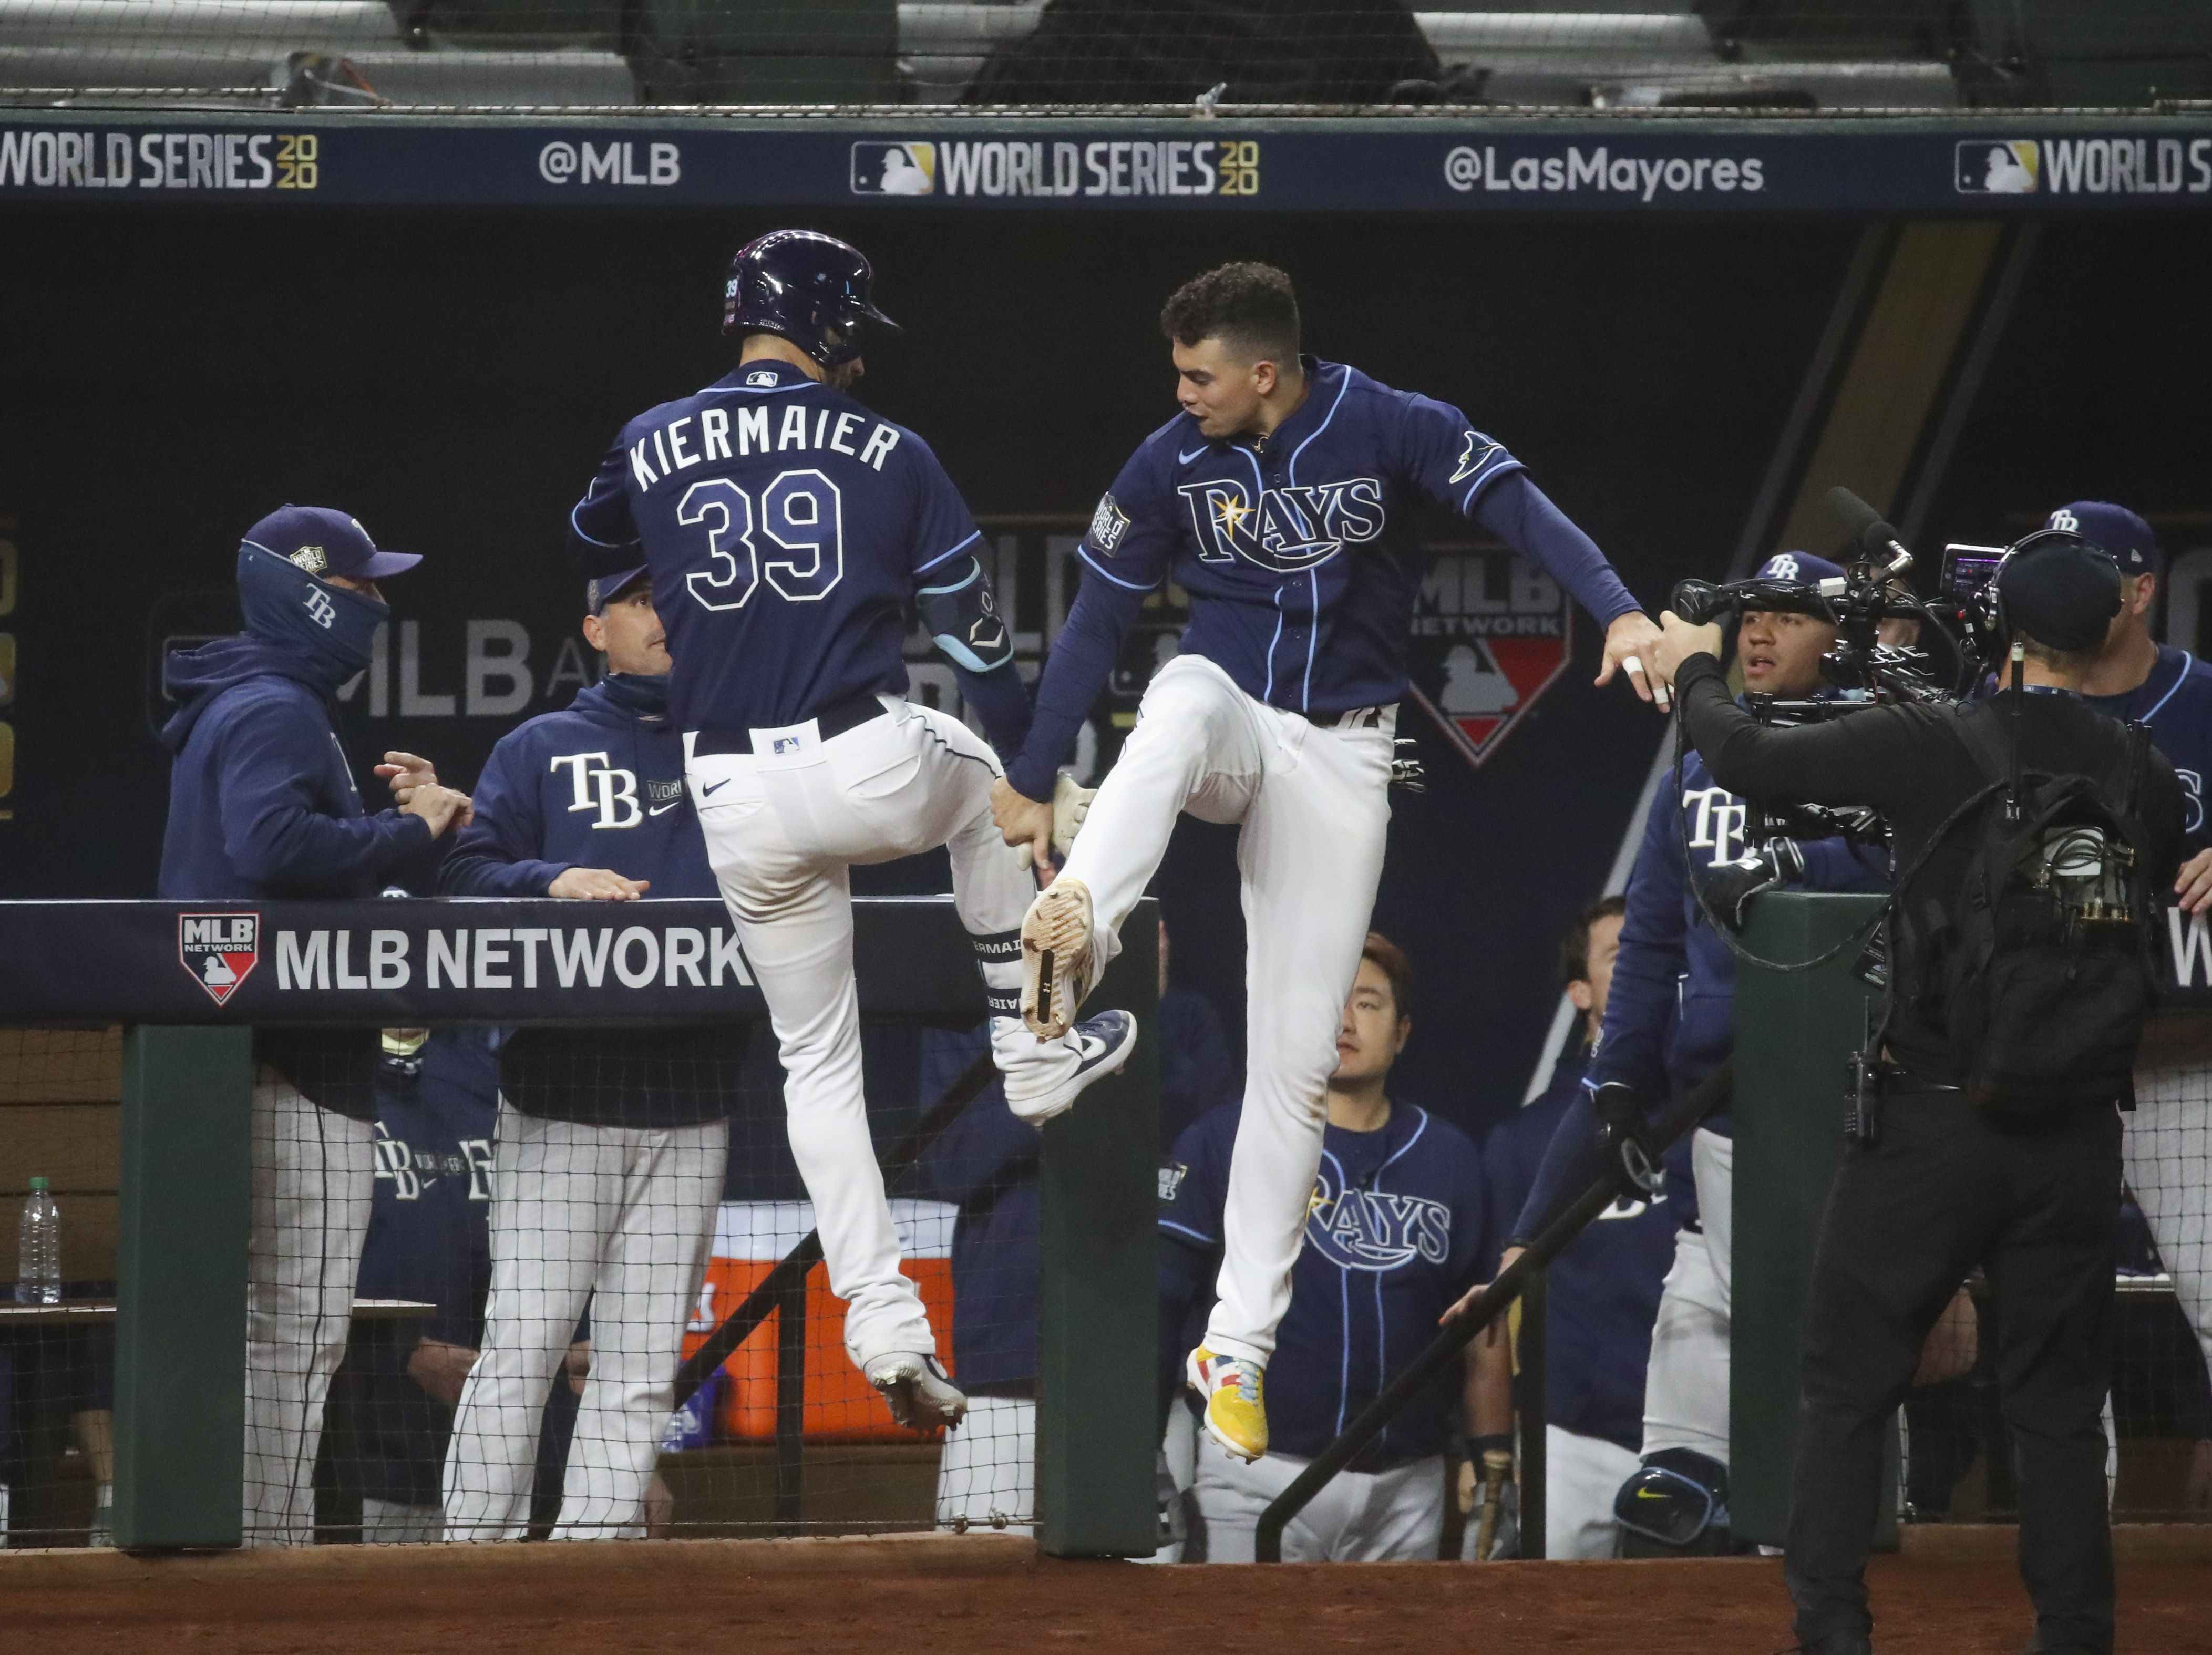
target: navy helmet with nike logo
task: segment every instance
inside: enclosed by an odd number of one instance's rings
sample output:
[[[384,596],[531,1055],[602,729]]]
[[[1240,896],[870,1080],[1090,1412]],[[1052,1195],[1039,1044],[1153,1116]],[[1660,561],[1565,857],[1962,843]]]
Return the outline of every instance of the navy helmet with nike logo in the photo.
[[[769,233],[750,241],[733,256],[726,286],[723,330],[726,334],[770,333],[789,340],[825,368],[850,362],[861,356],[867,326],[896,332],[897,326],[872,303],[873,272],[870,260],[855,247],[826,234],[805,229],[783,229]]]

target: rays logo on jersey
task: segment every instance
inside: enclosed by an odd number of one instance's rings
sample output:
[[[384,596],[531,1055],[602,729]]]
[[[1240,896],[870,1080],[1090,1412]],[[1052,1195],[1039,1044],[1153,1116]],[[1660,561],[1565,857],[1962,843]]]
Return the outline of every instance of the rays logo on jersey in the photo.
[[[626,829],[640,825],[647,813],[640,800],[637,775],[631,770],[611,767],[607,751],[554,756],[548,767],[556,774],[565,766],[570,767],[573,799],[568,808],[570,813],[597,811],[597,819],[591,824],[593,829]],[[651,811],[658,816],[680,800],[680,785],[672,789],[673,796]]]
[[[1448,1205],[1419,1196],[1343,1186],[1341,1171],[1325,1155],[1310,1203],[1306,1227],[1309,1244],[1339,1268],[1380,1273],[1412,1263],[1417,1258],[1438,1265],[1449,1257],[1452,1216]]]
[[[1472,764],[1481,765],[1565,668],[1572,652],[1572,605],[1559,586],[1537,566],[1510,553],[1451,554],[1437,558],[1422,586],[1413,624],[1414,683],[1429,694]]]
[[[1283,574],[1304,569],[1329,560],[1348,545],[1373,539],[1382,532],[1385,521],[1381,485],[1376,478],[1363,478],[1316,484],[1273,487],[1262,490],[1256,504],[1242,482],[1226,481],[1188,484],[1178,489],[1187,502],[1200,559],[1211,563],[1240,559]]]
[[[1681,795],[1682,810],[1688,818],[1686,843],[1689,849],[1711,850],[1709,866],[1717,868],[1738,861],[1747,854],[1747,808],[1742,800],[1716,785],[1700,788],[1685,788]]]
[[[924,141],[886,142],[861,141],[852,144],[850,167],[850,188],[854,194],[892,196],[922,196],[935,193],[937,162],[936,144]]]
[[[1498,456],[1504,452],[1502,445],[1480,433],[1470,429],[1464,434],[1464,445],[1449,482],[1455,484],[1474,478]]]

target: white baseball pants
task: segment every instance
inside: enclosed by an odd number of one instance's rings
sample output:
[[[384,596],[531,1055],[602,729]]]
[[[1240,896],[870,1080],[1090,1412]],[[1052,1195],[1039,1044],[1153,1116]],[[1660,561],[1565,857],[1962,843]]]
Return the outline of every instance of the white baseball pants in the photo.
[[[1247,929],[1248,1058],[1246,1087],[1224,1205],[1224,1256],[1205,1343],[1216,1353],[1264,1362],[1272,1356],[1318,1169],[1337,1032],[1370,924],[1385,850],[1395,709],[1380,709],[1360,727],[1325,728],[1248,696],[1212,660],[1182,654],[1160,669],[1144,695],[1136,726],[1098,791],[1063,871],[1091,891],[1097,937],[1109,959],[1120,949],[1119,930],[1162,861],[1178,814],[1241,825],[1238,860]]]
[[[1331,1480],[1284,1529],[1281,1551],[1285,1562],[1395,1562],[1437,1561],[1445,1513],[1445,1463],[1441,1454],[1374,1474],[1345,1470]],[[1304,1458],[1270,1453],[1249,1463],[1231,1457],[1207,1433],[1200,1433],[1194,1486],[1209,1563],[1255,1562],[1256,1524],[1262,1512],[1310,1463]]]
[[[1026,1536],[1035,1532],[1035,1441],[1036,1402],[1024,1397],[972,1396],[960,1428],[945,1434],[939,1462],[935,1516],[939,1526],[963,1525],[972,1530],[990,1530]]]
[[[2123,1174],[2143,1213],[2162,1261],[2172,1278],[2177,1301],[2190,1323],[2208,1362],[2212,1362],[2212,1069],[2165,1068],[2137,1074],[2136,1110],[2123,1114]]]
[[[434,1544],[442,1540],[444,1514],[441,1506],[410,1505],[365,1496],[362,1503],[362,1540],[363,1544]]]
[[[319,1108],[270,1068],[263,1068],[252,1093],[243,1500],[244,1544],[250,1546],[312,1544],[314,1523],[313,1475],[330,1383],[346,1351],[356,1280],[374,1200],[374,1126]]]
[[[755,970],[781,1050],[789,1142],[817,1215],[831,1291],[848,1302],[844,1344],[857,1366],[892,1352],[935,1353],[935,1343],[917,1288],[899,1269],[900,1251],[866,1116],[848,870],[945,846],[951,859],[956,910],[977,946],[986,987],[1011,1014],[1021,977],[1017,933],[1036,889],[1026,849],[1005,845],[989,814],[989,791],[1000,770],[988,745],[949,715],[884,696],[886,715],[823,740],[813,721],[782,730],[755,730],[751,754],[697,754],[687,735],[687,772],[712,865],[746,957]],[[1012,1109],[1064,1080],[1080,1059],[1073,1045],[1037,1042],[1013,1014],[993,1016],[993,1044]]]
[[[1615,1555],[1618,1530],[1614,1515],[1615,1500],[1623,1484],[1641,1467],[1638,1454],[1605,1439],[1547,1425],[1546,1431],[1546,1557],[1554,1561],[1609,1559]]]
[[[446,1537],[453,1539],[518,1539],[526,1534],[542,1412],[587,1303],[591,1305],[591,1366],[571,1442],[556,1539],[642,1537],[646,1499],[670,1410],[684,1329],[704,1273],[726,1169],[728,1123],[656,1130],[586,1125],[529,1117],[501,1102],[490,1215],[491,1277],[482,1352],[464,1384],[443,1473]]]
[[[1729,1410],[1733,1141],[1700,1127],[1692,1139],[1692,1158],[1701,1233],[1678,1231],[1674,1262],[1665,1279],[1654,1329],[1646,1384],[1643,1455],[1672,1448],[1687,1448],[1726,1465],[1729,1463]]]

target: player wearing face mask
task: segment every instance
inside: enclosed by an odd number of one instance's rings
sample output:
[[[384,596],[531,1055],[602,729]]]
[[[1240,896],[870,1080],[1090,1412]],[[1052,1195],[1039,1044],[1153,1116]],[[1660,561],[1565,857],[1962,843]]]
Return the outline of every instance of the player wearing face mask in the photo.
[[[368,813],[338,739],[333,702],[341,685],[369,665],[372,635],[390,613],[376,585],[420,562],[415,556],[379,551],[358,521],[335,509],[286,506],[249,529],[236,561],[244,631],[168,657],[164,682],[181,707],[161,733],[174,758],[158,895],[190,902],[368,897],[396,882],[429,885],[437,841],[470,818],[468,798],[439,784],[428,760],[390,752],[376,772],[391,782],[398,808]],[[374,1031],[268,1031],[256,1034],[252,1139],[253,1193],[249,1269],[244,1528],[247,1544],[308,1544],[313,1534],[313,1471],[329,1381],[344,1352],[355,1281],[372,1203]]]

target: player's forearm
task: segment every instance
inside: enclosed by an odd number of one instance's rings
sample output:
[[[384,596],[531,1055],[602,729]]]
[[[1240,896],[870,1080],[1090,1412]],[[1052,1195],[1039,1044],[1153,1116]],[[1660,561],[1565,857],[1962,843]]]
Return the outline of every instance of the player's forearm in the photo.
[[[1035,801],[1051,800],[1058,766],[1066,759],[1108,679],[1126,635],[1146,595],[1093,574],[1086,574],[1062,630],[1056,638],[1039,685],[1030,732],[1018,757],[1008,764],[1007,778],[1015,789]]]
[[[1468,1437],[1476,1439],[1508,1435],[1513,1429],[1511,1346],[1496,1324],[1476,1337],[1468,1348],[1462,1392],[1463,1424]]]
[[[1909,796],[1923,783],[1929,744],[1898,718],[1903,709],[1877,708],[1825,722],[1784,727],[1761,725],[1730,697],[1719,660],[1702,653],[1687,657],[1678,670],[1675,686],[1689,733],[1715,782],[1737,794],[1814,804],[1882,806]]]
[[[964,703],[975,713],[987,739],[1003,762],[1010,762],[1021,752],[1033,718],[1028,692],[1011,660],[992,670],[981,672],[955,663],[954,672]]]
[[[1476,521],[1513,549],[1536,562],[1603,625],[1640,607],[1595,544],[1557,507],[1524,473],[1517,471],[1500,478],[1477,497],[1473,514]]]
[[[509,857],[490,843],[481,841],[472,844],[465,836],[441,867],[438,888],[441,895],[498,897],[533,897],[547,896],[554,881],[574,864]]]
[[[1528,1196],[1506,1240],[1510,1246],[1524,1246],[1543,1230],[1553,1216],[1592,1184],[1603,1172],[1595,1108],[1588,1088],[1579,1088],[1565,1110],[1538,1170]]]
[[[334,887],[393,873],[428,848],[434,837],[422,818],[389,810],[373,816],[339,818],[323,814],[288,800],[240,812],[246,824],[226,848],[235,867],[258,884],[290,886]],[[226,812],[234,807],[226,798]]]

